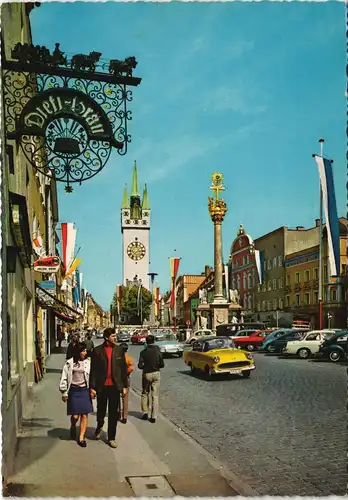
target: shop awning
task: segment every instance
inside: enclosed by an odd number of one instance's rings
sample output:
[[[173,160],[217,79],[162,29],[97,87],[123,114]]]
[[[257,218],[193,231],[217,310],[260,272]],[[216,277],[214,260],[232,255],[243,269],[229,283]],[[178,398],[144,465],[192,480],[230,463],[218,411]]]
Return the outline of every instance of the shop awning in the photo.
[[[72,308],[44,289],[37,284],[36,285],[36,297],[38,302],[42,308],[51,308],[56,316],[65,321],[69,323],[73,323],[77,321],[82,315],[76,310]]]

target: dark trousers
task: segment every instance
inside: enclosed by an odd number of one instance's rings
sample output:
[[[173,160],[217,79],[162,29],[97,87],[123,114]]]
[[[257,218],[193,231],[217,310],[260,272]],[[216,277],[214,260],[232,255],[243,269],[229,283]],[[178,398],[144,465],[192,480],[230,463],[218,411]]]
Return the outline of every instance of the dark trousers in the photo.
[[[118,417],[120,406],[120,393],[115,386],[105,386],[101,391],[97,392],[97,427],[102,428],[104,424],[106,412],[108,406],[108,440],[110,441],[115,440]]]

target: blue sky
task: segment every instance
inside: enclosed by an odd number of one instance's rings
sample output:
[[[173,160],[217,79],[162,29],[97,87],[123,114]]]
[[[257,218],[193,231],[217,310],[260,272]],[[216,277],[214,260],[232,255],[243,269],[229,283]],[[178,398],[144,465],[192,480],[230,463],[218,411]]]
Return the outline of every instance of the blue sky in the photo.
[[[60,220],[76,223],[85,285],[101,305],[108,309],[116,284],[122,281],[122,244],[120,226],[120,209],[124,184],[130,185],[134,159],[137,160],[140,185],[147,181],[152,213],[151,240],[151,269],[159,274],[158,282],[163,292],[170,286],[168,259],[176,249],[181,258],[180,273],[201,274],[205,264],[213,264],[213,228],[206,206],[212,172],[222,171],[226,187],[224,195],[229,210],[223,226],[224,260],[228,259],[229,249],[241,222],[252,237],[256,238],[282,225],[310,227],[318,214],[318,174],[312,153],[319,152],[318,138],[326,138],[325,151],[334,161],[335,182],[339,215],[345,215],[345,150],[346,146],[345,81],[345,52],[346,48],[344,3],[329,2],[193,3],[44,3],[31,14],[33,41],[53,49],[57,41],[67,53],[88,53],[93,50],[101,52],[106,59],[136,56],[138,64],[135,74],[144,80],[133,92],[131,132],[132,142],[125,158],[114,153],[103,171],[68,194],[60,189]]]

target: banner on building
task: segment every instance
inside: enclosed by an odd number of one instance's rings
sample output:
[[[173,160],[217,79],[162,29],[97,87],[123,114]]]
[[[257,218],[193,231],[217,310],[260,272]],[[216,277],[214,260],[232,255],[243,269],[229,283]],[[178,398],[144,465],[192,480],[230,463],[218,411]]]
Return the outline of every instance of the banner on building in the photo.
[[[44,247],[41,235],[40,235],[38,231],[35,235],[35,236],[33,239],[33,247],[37,255],[41,257],[45,257],[46,253]]]
[[[180,260],[180,258],[179,258],[173,257],[175,258],[169,258],[170,269],[171,283],[172,288],[171,291],[171,298],[170,307],[173,311],[175,304],[176,284],[176,280],[178,272]]]
[[[334,183],[332,165],[332,161],[328,159],[315,155],[315,159],[318,166],[323,202],[323,206],[325,215],[328,243],[328,255],[330,267],[330,276],[340,276],[340,249],[339,226],[336,200]]]
[[[61,223],[62,241],[62,255],[64,270],[65,273],[67,273],[74,260],[74,256],[77,230],[74,227],[74,223]]]
[[[257,270],[259,284],[262,284],[264,280],[264,261],[263,252],[259,251],[260,250],[255,249],[255,262]]]
[[[230,300],[229,283],[229,272],[228,265],[224,265],[224,276],[225,282],[226,296],[228,303]]]
[[[155,317],[158,317],[159,315],[159,309],[160,293],[160,289],[159,287],[155,287],[154,290],[154,302],[155,308],[154,306],[155,313]]]
[[[116,288],[117,306],[118,317],[120,318],[121,314],[121,310],[122,292],[122,285],[118,285]]]

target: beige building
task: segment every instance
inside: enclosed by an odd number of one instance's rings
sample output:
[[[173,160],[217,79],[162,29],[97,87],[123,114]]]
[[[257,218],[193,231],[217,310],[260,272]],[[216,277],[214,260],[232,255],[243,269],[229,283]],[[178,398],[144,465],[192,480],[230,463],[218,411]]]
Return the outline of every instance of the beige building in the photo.
[[[201,275],[182,275],[177,278],[176,285],[176,309],[177,325],[183,326],[190,322],[190,313],[185,306],[188,300],[190,295],[196,291],[206,278],[206,272],[203,272]],[[210,266],[206,266],[206,271],[211,268],[208,267]]]
[[[110,323],[110,313],[105,312],[99,304],[95,300],[91,294],[88,294],[87,299],[87,326],[93,328],[99,330],[106,328]]]
[[[282,326],[290,325],[292,321],[291,317],[284,308],[284,301],[285,297],[284,288],[285,271],[284,266],[284,257],[290,253],[297,252],[318,244],[319,238],[318,226],[308,229],[301,226],[291,229],[284,226],[254,240],[255,248],[260,251],[261,261],[261,284],[256,285],[254,289],[254,304],[256,304],[254,319],[258,319],[262,321],[270,322],[274,325],[278,324]]]

